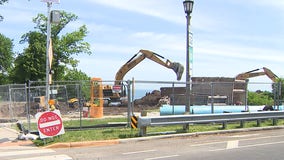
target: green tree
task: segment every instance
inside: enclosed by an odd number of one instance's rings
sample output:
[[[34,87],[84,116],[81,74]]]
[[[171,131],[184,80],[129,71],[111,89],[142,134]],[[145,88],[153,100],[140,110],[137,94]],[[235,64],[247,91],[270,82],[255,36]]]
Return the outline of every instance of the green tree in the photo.
[[[45,80],[45,62],[46,58],[44,50],[45,50],[46,46],[42,41],[44,40],[45,35],[42,34],[37,32],[30,32],[29,35],[29,47],[24,49],[24,52],[18,55],[16,59],[14,64],[15,66],[13,71],[11,75],[11,79],[12,79],[14,83],[24,83],[28,80],[35,81]]]
[[[277,105],[281,105],[282,102],[284,97],[284,79],[282,78],[277,78],[277,81],[276,82],[272,84],[272,91],[274,95],[275,103]]]
[[[276,89],[278,90],[273,92],[276,92],[278,93],[279,91],[280,95],[279,93],[280,99],[284,99],[284,78],[278,78],[276,83],[278,83],[276,84],[280,86],[275,86],[275,90]]]
[[[67,25],[72,21],[76,21],[78,17],[76,15],[62,11],[61,14],[61,22],[58,24],[52,24],[51,30],[51,34],[53,50],[53,56],[52,69],[54,72],[53,76],[53,80],[64,80],[64,73],[68,70],[68,66],[76,67],[79,61],[73,58],[72,55],[76,55],[84,53],[87,54],[91,54],[90,49],[89,43],[85,42],[84,39],[88,32],[86,26],[84,25],[80,27],[75,31],[62,35],[60,34]],[[15,69],[13,73],[13,79],[18,83],[22,83],[28,80],[32,80],[36,81],[45,79],[46,55],[46,35],[47,17],[42,14],[37,14],[39,15],[32,20],[36,24],[35,31],[31,31],[23,35],[20,43],[29,43],[28,47],[24,51],[24,52],[17,57],[15,61]]]
[[[80,81],[77,83],[80,83],[82,93],[82,97],[89,98],[90,96],[90,80],[91,78],[85,74],[85,73],[81,71],[76,69],[77,68],[75,68],[67,70],[65,74],[63,79],[67,81]],[[76,93],[73,93],[73,95],[76,95]]]
[[[86,80],[90,80],[90,77],[85,73],[80,70],[79,70],[75,68],[71,69],[66,70],[65,74],[63,78],[64,80],[71,81]]]
[[[273,105],[274,103],[273,98],[273,94],[271,92],[265,91],[261,91],[259,90],[255,92],[248,92],[248,105]]]
[[[13,59],[14,54],[12,50],[13,50],[13,44],[12,40],[6,37],[2,34],[0,32],[0,85],[9,83],[9,72],[11,71],[12,67],[12,65],[14,58]]]
[[[9,1],[7,0],[0,0],[0,5],[3,5],[5,3]],[[1,22],[4,18],[1,14],[0,16],[0,20]]]

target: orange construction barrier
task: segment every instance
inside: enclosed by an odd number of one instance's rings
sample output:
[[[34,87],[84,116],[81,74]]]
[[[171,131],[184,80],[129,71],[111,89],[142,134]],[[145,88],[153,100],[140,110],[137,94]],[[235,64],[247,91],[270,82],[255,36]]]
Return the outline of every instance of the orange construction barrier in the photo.
[[[91,94],[90,116],[92,118],[102,118],[103,116],[103,91],[102,82],[101,78],[92,78],[91,81]]]

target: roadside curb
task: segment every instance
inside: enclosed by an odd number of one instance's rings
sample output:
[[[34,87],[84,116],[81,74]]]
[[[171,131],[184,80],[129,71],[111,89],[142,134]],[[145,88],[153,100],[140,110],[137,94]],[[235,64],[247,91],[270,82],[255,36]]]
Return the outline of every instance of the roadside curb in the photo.
[[[92,141],[76,142],[58,143],[52,144],[42,148],[68,148],[79,147],[98,146],[102,146],[113,145],[123,143],[133,143],[141,141],[147,141],[157,139],[177,138],[180,137],[180,138],[187,137],[194,137],[204,135],[215,135],[220,134],[237,133],[253,131],[271,130],[280,129],[284,129],[284,126],[270,126],[268,127],[256,127],[252,128],[236,129],[228,130],[212,131],[200,132],[188,133],[174,134],[162,135],[154,136],[140,137],[123,139],[107,140]]]
[[[119,140],[117,139],[115,140],[106,140],[92,141],[76,142],[59,143],[52,144],[48,146],[42,148],[71,148],[76,147],[93,146],[103,146],[119,144]]]

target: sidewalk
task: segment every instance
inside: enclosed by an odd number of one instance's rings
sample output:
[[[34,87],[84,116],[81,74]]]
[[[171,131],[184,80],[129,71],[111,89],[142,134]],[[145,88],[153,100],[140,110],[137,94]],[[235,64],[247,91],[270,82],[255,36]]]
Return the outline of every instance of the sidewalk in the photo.
[[[11,128],[11,125],[13,124],[6,123],[4,124],[0,124],[0,147],[6,146],[17,145],[15,146],[29,145],[33,145],[33,143],[29,140],[18,140],[18,138],[19,132]]]

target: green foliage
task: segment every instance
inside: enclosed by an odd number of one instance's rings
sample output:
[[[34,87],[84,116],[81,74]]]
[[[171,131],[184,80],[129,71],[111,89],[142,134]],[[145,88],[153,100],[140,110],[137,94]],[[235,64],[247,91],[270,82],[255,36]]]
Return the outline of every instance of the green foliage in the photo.
[[[14,57],[14,54],[12,50],[13,49],[13,45],[12,40],[6,37],[2,34],[0,32],[0,85],[9,83],[9,78],[8,80],[9,72],[10,72],[12,68],[12,64],[14,60],[13,55]]]
[[[65,35],[60,35],[63,29],[67,27],[70,22],[77,20],[77,16],[73,14],[62,11],[61,14],[61,22],[58,24],[52,24],[51,31],[52,44],[53,50],[53,54],[52,69],[54,73],[52,77],[54,81],[60,80],[64,80],[66,77],[65,72],[69,72],[68,66],[76,67],[79,61],[73,58],[72,55],[76,55],[84,53],[91,54],[90,49],[90,45],[83,40],[87,34],[87,29],[85,25],[81,26],[77,30],[70,33],[66,33]],[[20,43],[27,43],[29,44],[22,54],[19,54],[15,62],[15,67],[12,78],[14,79],[14,83],[23,83],[28,80],[37,81],[45,80],[46,64],[46,27],[47,17],[42,14],[37,14],[39,15],[32,20],[36,24],[35,31],[31,31],[23,35]]]
[[[0,0],[0,5],[2,5],[6,2],[8,2],[8,0]]]
[[[249,92],[248,95],[248,105],[273,105],[273,94],[270,92],[266,91],[262,92],[264,91],[258,91],[254,92]]]
[[[24,83],[28,80],[36,81],[45,79],[45,68],[46,64],[45,60],[46,60],[45,52],[46,48],[44,43],[41,43],[45,41],[45,35],[42,34],[38,32],[29,32],[26,38],[26,40],[29,44],[28,48],[24,49],[24,53],[18,55],[15,61],[15,67],[13,73],[11,76],[12,80],[13,78],[14,83]]]
[[[7,0],[0,0],[0,5],[2,5],[7,2],[9,1]],[[0,17],[0,23],[4,18],[1,14]]]
[[[283,100],[284,98],[284,78],[278,78],[277,81],[275,88],[273,86],[274,90],[273,88],[273,93],[281,93],[279,95],[281,100]]]
[[[64,81],[80,81],[82,94],[83,97],[88,98],[90,97],[90,77],[83,72],[79,70],[78,70],[75,68],[71,69],[68,69],[66,70],[64,75],[63,78]],[[74,92],[73,95],[76,95]]]
[[[67,69],[63,77],[63,80],[71,81],[84,80],[90,80],[90,77],[88,75],[81,71],[76,69],[76,68],[72,69]]]

